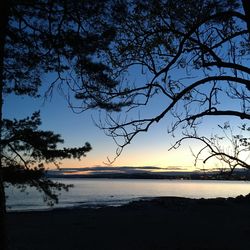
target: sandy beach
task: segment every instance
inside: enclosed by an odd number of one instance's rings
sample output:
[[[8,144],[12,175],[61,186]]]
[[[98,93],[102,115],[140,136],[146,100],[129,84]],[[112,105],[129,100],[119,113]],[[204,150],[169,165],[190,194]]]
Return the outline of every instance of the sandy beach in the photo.
[[[245,197],[239,197],[235,199],[191,199],[171,197],[156,198],[150,201],[140,201],[131,203],[121,207],[107,207],[96,209],[66,209],[38,212],[13,212],[7,214],[8,224],[9,244],[11,250],[90,250],[109,250],[113,249],[118,250],[144,250],[172,249],[177,250],[191,249],[195,250],[202,249],[221,249],[250,250],[250,199],[249,195]]]

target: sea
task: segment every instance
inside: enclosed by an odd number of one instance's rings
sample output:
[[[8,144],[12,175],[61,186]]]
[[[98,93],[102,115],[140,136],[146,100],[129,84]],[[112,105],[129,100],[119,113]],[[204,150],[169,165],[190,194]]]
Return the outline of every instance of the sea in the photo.
[[[170,196],[175,197],[198,198],[235,197],[239,195],[246,195],[250,193],[250,182],[244,181],[191,180],[171,180],[165,179],[161,180],[157,179],[105,179],[69,178],[65,179],[61,178],[53,181],[61,182],[74,185],[68,192],[62,190],[59,195],[59,203],[51,207],[43,200],[43,194],[38,192],[35,188],[28,187],[24,190],[20,191],[20,189],[11,186],[6,189],[7,201],[7,211],[22,211],[45,210],[58,209],[62,208],[67,209],[76,208],[85,208],[87,207],[96,208],[104,206],[120,206],[129,202],[144,199],[151,199],[154,197]]]

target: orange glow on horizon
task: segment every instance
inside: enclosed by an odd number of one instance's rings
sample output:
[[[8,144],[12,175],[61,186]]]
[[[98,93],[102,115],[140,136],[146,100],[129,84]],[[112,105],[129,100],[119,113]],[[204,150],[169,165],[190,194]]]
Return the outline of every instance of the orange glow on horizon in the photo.
[[[129,166],[130,167],[137,167],[152,166],[161,168],[170,169],[170,171],[196,171],[203,168],[210,169],[218,167],[212,159],[204,166],[201,161],[197,167],[194,166],[194,162],[195,160],[189,148],[184,149],[184,147],[174,150],[168,151],[168,147],[164,147],[160,150],[152,145],[137,149],[139,148],[134,149],[133,144],[131,147],[127,147],[124,151],[116,160],[112,165],[107,165],[108,162],[106,152],[100,150],[100,149],[93,147],[93,151],[88,152],[86,157],[82,158],[81,160],[73,159],[67,159],[62,161],[61,168],[88,168],[99,166],[113,166],[115,172],[115,167]],[[109,158],[111,161],[115,155],[113,150],[109,150],[110,153]],[[55,166],[49,165],[50,169],[55,169]],[[200,145],[196,145],[197,149]],[[172,169],[176,168],[176,170]]]

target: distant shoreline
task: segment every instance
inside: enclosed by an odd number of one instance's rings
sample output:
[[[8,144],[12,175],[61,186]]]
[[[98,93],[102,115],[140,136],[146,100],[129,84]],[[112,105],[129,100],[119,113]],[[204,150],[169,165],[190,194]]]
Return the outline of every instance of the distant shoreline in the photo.
[[[189,174],[181,175],[183,174],[175,175],[168,174],[164,175],[150,174],[146,173],[148,174],[95,174],[89,175],[73,174],[55,175],[51,174],[47,174],[47,177],[52,178],[61,178],[68,179],[72,178],[72,179],[76,178],[89,179],[140,179],[165,180],[163,179],[170,180],[203,180],[234,181],[250,181],[250,174],[248,175],[239,175],[241,174],[234,175],[230,177],[226,177],[222,175],[213,174],[209,175],[193,174]]]

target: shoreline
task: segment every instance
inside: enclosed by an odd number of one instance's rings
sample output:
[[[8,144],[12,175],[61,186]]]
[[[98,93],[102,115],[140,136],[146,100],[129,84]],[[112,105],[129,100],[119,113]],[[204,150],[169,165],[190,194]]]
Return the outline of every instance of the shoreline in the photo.
[[[88,250],[113,250],[111,249],[132,250],[137,249],[141,250],[174,249],[178,250],[195,249],[236,249],[250,250],[250,242],[249,238],[250,230],[250,195],[233,198],[195,199],[176,197],[157,197],[151,200],[137,201],[118,207],[104,207],[96,209],[91,208],[57,209],[48,211],[18,212],[11,212],[7,213],[8,230],[10,246],[10,250],[14,249],[27,250],[38,250],[42,249],[51,250],[81,249]]]
[[[7,213],[32,212],[39,212],[56,210],[60,210],[83,209],[95,209],[109,207],[117,207],[126,206],[131,203],[143,203],[144,201],[153,202],[156,200],[169,199],[175,199],[198,200],[218,200],[218,199],[227,201],[237,199],[248,199],[248,197],[250,193],[246,195],[241,195],[225,197],[195,197],[173,196],[144,196],[124,199],[120,199],[101,201],[97,201],[93,202],[89,201],[77,202],[77,205],[73,203],[66,205],[61,205],[59,200],[59,203],[52,206],[47,206],[44,204],[44,208],[16,209],[7,208]],[[111,197],[113,197],[112,194]]]
[[[61,207],[57,207],[49,206],[45,208],[38,209],[12,210],[7,210],[7,214],[18,213],[48,212],[55,211],[61,211],[89,209],[93,209],[93,210],[97,209],[110,208],[116,208],[136,206],[138,205],[140,206],[148,204],[154,204],[159,203],[170,200],[190,202],[192,201],[195,202],[224,202],[222,203],[231,202],[244,202],[244,203],[250,200],[250,193],[247,195],[239,195],[235,197],[230,197],[224,198],[226,197],[206,198],[193,198],[177,196],[169,196],[147,197],[142,197],[131,199],[125,200],[121,203],[119,204],[114,201],[116,205],[109,205],[101,203],[93,204],[87,203],[80,205],[76,205]]]
[[[59,196],[59,203],[52,207],[47,206],[43,201],[43,195],[36,190],[28,187],[24,193],[14,187],[9,188],[6,193],[8,197],[7,204],[7,211],[37,211],[68,207],[101,207],[106,205],[111,206],[120,206],[134,200],[149,199],[160,196],[175,196],[191,198],[196,198],[235,197],[240,194],[245,195],[250,192],[250,183],[246,181],[201,181],[179,180],[117,180],[108,181],[105,179],[86,179],[87,181],[80,179],[76,180],[58,179],[54,181],[61,181],[66,184],[74,184],[74,187],[68,192],[62,192]],[[73,198],[77,196],[77,200]]]

